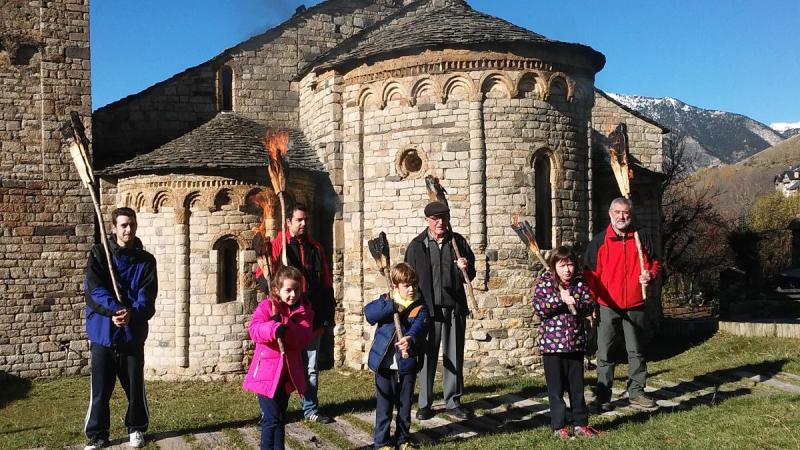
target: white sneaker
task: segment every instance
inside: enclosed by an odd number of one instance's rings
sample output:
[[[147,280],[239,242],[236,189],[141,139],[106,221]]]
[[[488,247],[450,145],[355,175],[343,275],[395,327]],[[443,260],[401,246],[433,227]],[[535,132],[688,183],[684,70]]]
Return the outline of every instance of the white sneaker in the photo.
[[[130,439],[129,443],[130,447],[136,448],[140,448],[144,446],[145,439],[144,438],[144,433],[140,431],[136,431],[130,434]]]

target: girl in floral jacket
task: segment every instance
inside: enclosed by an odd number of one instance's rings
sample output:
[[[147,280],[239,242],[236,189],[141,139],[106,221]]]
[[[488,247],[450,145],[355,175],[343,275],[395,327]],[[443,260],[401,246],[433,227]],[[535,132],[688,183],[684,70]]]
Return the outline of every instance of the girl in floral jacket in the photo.
[[[569,439],[570,431],[566,424],[566,407],[563,397],[564,391],[568,390],[572,412],[574,437],[595,437],[598,433],[588,425],[588,412],[584,398],[583,359],[586,348],[586,332],[583,319],[591,315],[595,307],[595,301],[583,277],[576,272],[577,257],[570,247],[560,246],[551,252],[549,264],[555,273],[545,272],[537,279],[532,303],[535,310],[542,320],[539,333],[539,347],[542,355],[550,407],[551,427],[556,437],[562,439]],[[573,305],[577,312],[577,316],[570,313],[569,305]]]
[[[302,281],[302,274],[294,267],[282,267],[276,274],[272,283],[269,297],[263,299],[254,312],[249,328],[250,337],[256,345],[253,359],[243,383],[243,389],[257,394],[262,415],[261,422],[261,449],[284,449],[285,417],[289,395],[295,389],[301,397],[306,391],[305,372],[301,354],[312,338],[313,311],[309,303],[299,292]]]

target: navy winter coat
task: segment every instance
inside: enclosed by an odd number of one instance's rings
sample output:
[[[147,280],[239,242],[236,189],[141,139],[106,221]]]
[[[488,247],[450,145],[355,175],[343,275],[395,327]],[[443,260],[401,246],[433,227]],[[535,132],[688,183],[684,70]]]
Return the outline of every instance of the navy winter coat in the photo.
[[[374,373],[378,371],[391,346],[396,343],[393,317],[394,309],[394,302],[385,294],[366,305],[364,309],[365,317],[370,325],[378,325],[368,359],[368,366]],[[409,358],[402,358],[398,352],[398,369],[401,374],[416,374],[422,367],[421,359],[425,352],[418,351],[427,334],[426,321],[429,314],[424,301],[418,297],[413,303],[400,314],[400,321],[404,336],[411,336],[411,345],[408,350]]]
[[[84,287],[86,306],[86,331],[90,342],[107,347],[114,345],[131,343],[144,344],[148,334],[148,321],[155,313],[155,302],[158,288],[155,257],[143,249],[141,241],[137,238],[131,248],[120,247],[112,235],[108,240],[120,292],[123,302],[128,305],[130,320],[128,325],[120,328],[114,325],[111,318],[116,312],[126,308],[115,299],[104,249],[100,243],[93,246],[88,260]]]

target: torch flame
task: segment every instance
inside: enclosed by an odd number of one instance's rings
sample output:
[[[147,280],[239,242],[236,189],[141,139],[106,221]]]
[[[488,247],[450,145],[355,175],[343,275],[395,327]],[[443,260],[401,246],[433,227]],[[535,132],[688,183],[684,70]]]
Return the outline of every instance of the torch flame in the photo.
[[[279,161],[288,153],[288,133],[284,131],[274,130],[270,129],[267,133],[264,139],[265,145],[269,153],[271,161]]]

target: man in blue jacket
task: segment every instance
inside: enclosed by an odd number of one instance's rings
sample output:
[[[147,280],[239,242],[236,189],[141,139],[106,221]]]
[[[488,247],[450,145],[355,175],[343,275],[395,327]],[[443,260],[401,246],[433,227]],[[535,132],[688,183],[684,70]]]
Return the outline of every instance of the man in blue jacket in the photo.
[[[116,299],[103,244],[97,244],[92,248],[87,265],[85,282],[86,318],[86,331],[90,342],[91,360],[91,397],[84,430],[89,441],[84,450],[93,450],[108,445],[110,422],[110,399],[118,377],[129,401],[124,423],[128,430],[131,447],[142,447],[149,422],[149,415],[144,386],[144,345],[148,332],[148,320],[154,316],[157,291],[156,259],[144,250],[141,242],[136,236],[137,225],[135,212],[129,208],[117,208],[112,213],[112,234],[108,240],[116,278],[121,298]]]

